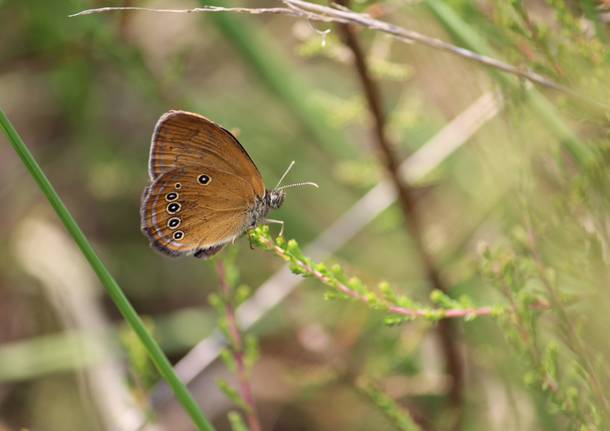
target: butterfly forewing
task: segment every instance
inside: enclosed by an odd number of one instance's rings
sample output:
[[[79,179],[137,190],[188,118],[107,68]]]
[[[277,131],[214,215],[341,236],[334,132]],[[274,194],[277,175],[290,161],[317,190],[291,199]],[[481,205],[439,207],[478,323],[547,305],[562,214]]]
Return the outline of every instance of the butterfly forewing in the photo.
[[[163,173],[177,167],[192,167],[209,166],[232,173],[244,179],[250,183],[259,197],[263,197],[265,192],[262,176],[245,150],[233,135],[225,129],[208,119],[200,115],[183,111],[169,111],[160,118],[155,128],[152,140],[149,164],[149,171],[152,181]]]
[[[142,208],[142,229],[150,239],[153,246],[161,251],[174,256],[194,253],[199,250],[227,243],[243,233],[247,220],[248,209],[253,205],[256,197],[252,188],[245,184],[243,179],[225,171],[207,167],[202,170],[191,172],[191,168],[178,168],[160,175],[144,193]],[[211,180],[206,184],[201,184],[199,178],[202,174]]]

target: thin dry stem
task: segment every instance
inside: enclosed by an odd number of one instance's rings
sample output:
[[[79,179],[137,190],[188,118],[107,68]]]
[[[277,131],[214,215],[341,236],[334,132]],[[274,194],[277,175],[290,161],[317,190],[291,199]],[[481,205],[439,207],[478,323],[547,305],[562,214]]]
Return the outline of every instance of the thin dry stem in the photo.
[[[329,7],[300,0],[281,0],[287,7],[257,8],[231,7],[221,7],[211,6],[187,9],[162,9],[139,7],[105,7],[85,10],[69,16],[72,17],[117,11],[141,11],[161,13],[217,13],[222,12],[250,14],[254,15],[267,14],[283,15],[315,21],[329,23],[352,24],[389,34],[403,42],[412,43],[417,43],[453,54],[498,70],[514,75],[545,87],[559,91],[582,100],[583,96],[568,88],[526,68],[515,66],[488,56],[479,54],[470,50],[457,46],[442,40],[383,21],[372,18],[368,15],[354,12],[344,8]]]

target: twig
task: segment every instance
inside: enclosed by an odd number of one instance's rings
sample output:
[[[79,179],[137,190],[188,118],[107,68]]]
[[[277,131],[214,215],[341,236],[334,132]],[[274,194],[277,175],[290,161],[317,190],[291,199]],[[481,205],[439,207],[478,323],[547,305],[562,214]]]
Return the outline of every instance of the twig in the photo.
[[[264,247],[283,259],[296,265],[308,275],[312,276],[318,280],[323,284],[334,288],[343,294],[355,300],[368,304],[372,301],[381,302],[381,306],[388,312],[413,319],[418,318],[433,318],[437,320],[456,318],[470,318],[496,315],[502,311],[497,307],[486,306],[477,308],[455,308],[451,309],[437,308],[433,309],[421,308],[412,308],[402,307],[381,299],[377,296],[373,299],[370,295],[366,295],[356,291],[337,279],[332,279],[328,276],[324,274],[313,265],[306,260],[296,258],[286,252],[283,248],[276,244],[269,238],[257,238],[264,246]]]
[[[304,14],[285,8],[280,7],[274,8],[254,8],[232,7],[225,7],[209,6],[187,9],[164,9],[143,7],[131,6],[121,6],[119,7],[105,7],[90,9],[69,15],[69,17],[73,17],[89,15],[117,11],[140,11],[158,13],[177,13],[179,14],[224,12],[255,14],[279,14],[300,17]]]
[[[160,9],[140,7],[105,7],[85,10],[69,16],[72,17],[125,10],[164,13],[217,13],[221,12],[242,13],[255,15],[266,14],[283,15],[328,23],[353,24],[389,34],[403,42],[414,43],[419,43],[435,49],[442,50],[501,71],[514,75],[545,87],[559,91],[579,99],[583,99],[582,95],[571,89],[534,72],[452,44],[387,22],[375,19],[365,14],[358,13],[343,9],[339,9],[316,4],[301,0],[281,0],[287,7],[259,8],[229,7],[221,7],[211,6],[187,9]]]
[[[375,141],[388,174],[397,192],[400,207],[431,288],[448,294],[448,290],[424,242],[420,222],[412,192],[409,186],[402,181],[399,170],[399,162],[385,131],[385,118],[382,106],[381,96],[375,83],[371,77],[366,62],[365,55],[355,35],[352,27],[348,24],[340,24],[339,26],[343,34],[345,42],[352,52],[355,64],[374,122]],[[439,323],[438,329],[448,371],[453,380],[449,393],[449,397],[456,412],[460,413],[463,402],[463,368],[462,359],[456,344],[457,336],[454,325],[448,319]],[[343,3],[347,7],[347,0]],[[456,427],[460,421],[456,420]]]
[[[249,375],[244,358],[244,346],[240,331],[236,321],[234,305],[231,296],[231,289],[226,279],[224,264],[221,258],[216,261],[216,270],[218,275],[221,292],[224,298],[224,303],[227,321],[230,343],[232,347],[231,351],[236,365],[238,381],[241,395],[245,405],[245,414],[249,427],[249,431],[261,431],[262,429],[258,416],[250,383]]]

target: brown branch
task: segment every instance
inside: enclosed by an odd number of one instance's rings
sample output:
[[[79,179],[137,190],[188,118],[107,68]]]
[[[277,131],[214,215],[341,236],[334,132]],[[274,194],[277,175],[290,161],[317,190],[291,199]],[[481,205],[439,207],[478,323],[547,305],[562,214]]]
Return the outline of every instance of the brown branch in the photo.
[[[248,373],[244,358],[244,347],[243,342],[235,316],[235,308],[231,296],[231,289],[226,279],[226,275],[223,261],[218,259],[216,265],[216,270],[218,275],[221,292],[224,298],[224,303],[231,348],[231,350],[236,366],[240,392],[245,404],[245,413],[250,431],[262,431],[253,396]]]
[[[364,53],[350,24],[338,24],[345,42],[352,52],[356,69],[374,121],[373,130],[380,157],[397,192],[399,205],[424,269],[425,274],[431,288],[448,294],[448,289],[441,276],[424,242],[421,226],[412,191],[409,186],[402,181],[399,170],[399,162],[394,152],[385,130],[385,121],[381,96],[375,83],[370,75]],[[457,339],[456,327],[450,320],[444,320],[439,323],[438,330],[446,362],[447,369],[453,380],[449,393],[450,400],[458,415],[456,422],[456,430],[459,426],[463,400],[463,369],[462,358],[456,343]],[[348,0],[343,0],[346,7]]]
[[[278,14],[320,22],[333,23],[351,24],[386,33],[404,42],[411,43],[417,43],[453,54],[484,65],[522,78],[536,84],[562,92],[576,98],[599,105],[599,102],[588,100],[578,93],[567,87],[555,82],[548,78],[534,72],[452,44],[445,41],[386,22],[372,18],[368,15],[337,8],[320,5],[301,0],[281,0],[287,7],[257,8],[231,7],[221,7],[211,6],[188,9],[160,9],[140,7],[105,7],[85,10],[69,16],[72,17],[116,11],[132,10],[162,13],[217,13],[222,12],[241,13],[257,15],[264,14]]]

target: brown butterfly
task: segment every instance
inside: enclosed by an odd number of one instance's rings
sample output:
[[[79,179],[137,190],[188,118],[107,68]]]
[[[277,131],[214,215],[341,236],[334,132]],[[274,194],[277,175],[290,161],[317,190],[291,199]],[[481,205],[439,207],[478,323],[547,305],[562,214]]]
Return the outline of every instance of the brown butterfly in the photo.
[[[198,114],[181,111],[169,111],[160,117],[153,132],[149,160],[149,174],[151,183],[144,190],[140,212],[142,231],[148,236],[152,247],[171,256],[193,255],[199,258],[209,258],[247,231],[262,223],[273,222],[283,224],[283,222],[265,218],[270,210],[280,208],[285,198],[284,188],[303,185],[318,185],[308,182],[278,187],[294,163],[293,161],[273,190],[266,189],[261,175],[251,158],[235,137],[226,129]]]

